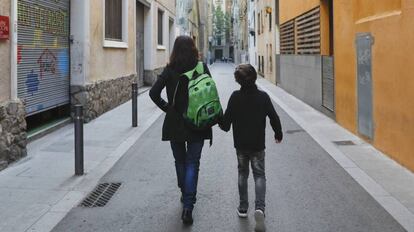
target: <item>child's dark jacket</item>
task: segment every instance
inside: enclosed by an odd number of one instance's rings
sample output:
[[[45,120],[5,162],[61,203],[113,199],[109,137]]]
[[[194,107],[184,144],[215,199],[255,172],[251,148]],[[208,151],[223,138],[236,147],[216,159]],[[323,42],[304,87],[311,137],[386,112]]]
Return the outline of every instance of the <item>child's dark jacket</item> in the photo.
[[[219,126],[225,131],[229,131],[232,124],[233,129],[234,145],[236,149],[247,151],[261,151],[265,149],[265,137],[266,117],[269,117],[271,125],[275,134],[275,139],[282,140],[283,136],[280,120],[267,93],[259,90],[256,85],[243,87],[240,90],[233,92],[228,104],[226,111]]]

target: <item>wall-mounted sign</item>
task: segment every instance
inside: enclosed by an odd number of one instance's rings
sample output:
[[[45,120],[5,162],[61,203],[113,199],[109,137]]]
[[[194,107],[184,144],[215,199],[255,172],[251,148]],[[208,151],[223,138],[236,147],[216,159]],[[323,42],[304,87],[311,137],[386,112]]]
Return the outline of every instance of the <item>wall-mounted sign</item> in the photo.
[[[9,22],[9,17],[5,16],[0,16],[0,40],[10,39],[9,38],[10,25]]]

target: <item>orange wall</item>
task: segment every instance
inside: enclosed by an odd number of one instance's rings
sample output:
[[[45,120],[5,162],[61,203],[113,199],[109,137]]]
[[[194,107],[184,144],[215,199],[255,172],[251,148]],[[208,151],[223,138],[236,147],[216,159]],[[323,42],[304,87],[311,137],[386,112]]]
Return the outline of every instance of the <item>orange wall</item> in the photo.
[[[354,42],[356,33],[363,32],[371,32],[375,39],[372,56],[373,80],[374,123],[375,127],[373,145],[403,165],[414,171],[414,64],[414,29],[414,5],[411,0],[334,0],[334,9],[335,67],[336,109],[336,118],[338,123],[357,134],[356,50]]]
[[[280,24],[282,24],[306,12],[320,5],[320,0],[299,0],[301,1],[295,0],[280,0],[279,2],[280,14]]]
[[[329,30],[329,9],[328,0],[294,0],[296,1],[288,0],[280,0],[279,4],[280,18],[280,25],[295,18],[319,6],[320,6],[320,11],[321,17],[320,15],[321,25],[321,55],[330,55],[330,48],[329,43],[330,45]]]

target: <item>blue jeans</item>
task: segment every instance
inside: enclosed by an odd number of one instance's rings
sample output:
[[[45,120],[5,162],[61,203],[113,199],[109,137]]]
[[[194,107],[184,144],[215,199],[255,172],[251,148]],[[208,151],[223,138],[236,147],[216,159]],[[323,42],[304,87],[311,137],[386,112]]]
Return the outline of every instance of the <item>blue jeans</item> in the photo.
[[[187,147],[185,142],[171,142],[171,146],[172,150],[175,160],[175,164],[178,183],[178,186],[181,190],[183,198],[184,209],[193,209],[196,201],[197,185],[201,154],[204,143],[204,141],[200,142],[187,142]]]

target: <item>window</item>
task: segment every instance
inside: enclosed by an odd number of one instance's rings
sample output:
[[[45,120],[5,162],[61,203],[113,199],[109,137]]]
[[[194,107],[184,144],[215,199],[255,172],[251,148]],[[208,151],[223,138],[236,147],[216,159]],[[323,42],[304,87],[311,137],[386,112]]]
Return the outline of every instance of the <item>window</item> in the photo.
[[[272,13],[269,13],[269,31],[272,31]]]
[[[163,20],[164,12],[160,10],[158,10],[158,45],[164,45],[163,40]]]
[[[258,33],[260,36],[261,33],[261,29],[260,31],[261,25],[261,20],[260,13],[258,13],[258,21],[257,19],[258,23]]]
[[[272,57],[273,51],[273,47],[271,43],[269,46],[270,51],[269,49],[269,71],[272,72],[273,72],[273,55]]]
[[[105,39],[109,40],[122,41],[122,0],[106,0],[105,3]]]
[[[260,57],[262,58],[262,63],[261,61],[262,68],[261,69],[263,74],[264,72],[264,56]]]
[[[259,20],[261,20],[260,24],[261,22],[261,31],[263,34],[264,30],[264,21],[263,16],[264,18],[263,13],[261,10],[261,19]]]
[[[103,28],[104,47],[123,48],[127,48],[128,46],[127,42],[128,34],[128,29],[127,25],[128,17],[128,0],[102,0],[104,5],[103,12],[103,19],[104,23]]]

